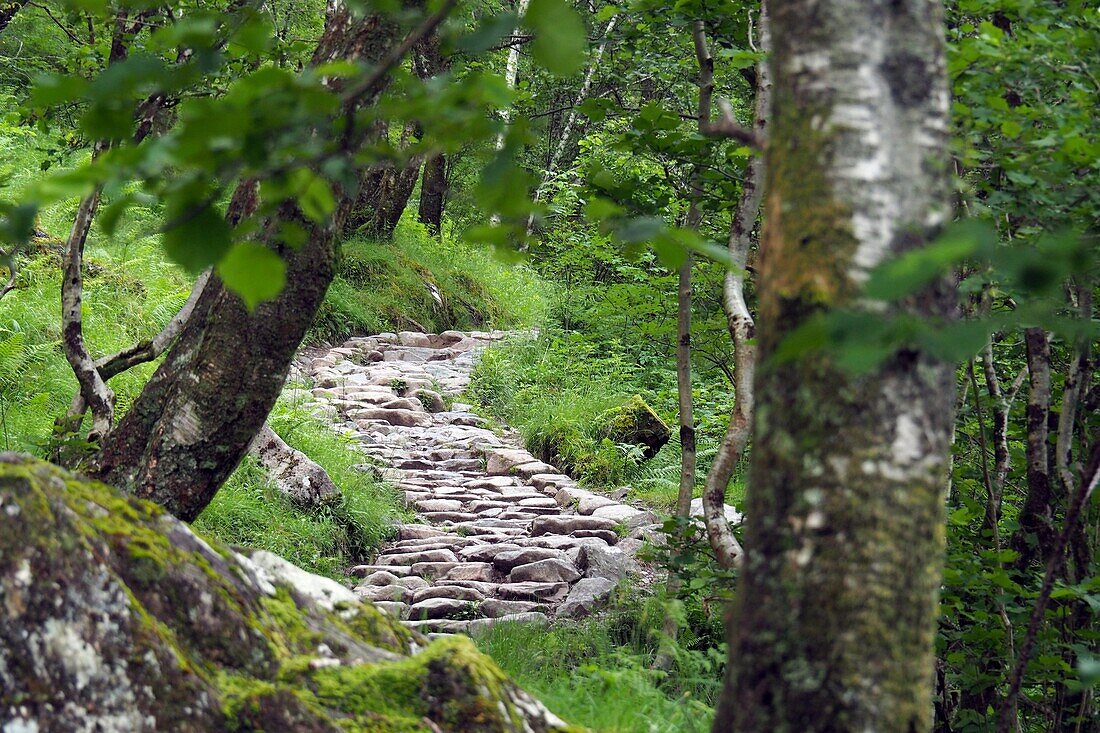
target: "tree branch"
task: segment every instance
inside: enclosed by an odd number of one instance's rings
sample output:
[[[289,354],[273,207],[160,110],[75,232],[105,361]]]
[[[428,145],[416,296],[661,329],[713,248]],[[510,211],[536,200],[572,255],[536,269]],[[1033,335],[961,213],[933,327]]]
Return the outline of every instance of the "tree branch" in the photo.
[[[736,120],[732,108],[726,100],[719,100],[718,105],[722,113],[718,120],[701,125],[701,131],[705,136],[722,139],[731,139],[742,143],[755,151],[762,151],[764,147],[764,140],[754,129],[746,127]]]
[[[741,198],[731,223],[728,244],[732,267],[726,274],[723,289],[727,325],[734,348],[735,397],[729,427],[705,481],[703,496],[704,520],[709,540],[721,566],[731,568],[738,565],[744,552],[730,529],[725,514],[725,496],[729,481],[750,437],[754,404],[755,347],[753,343],[756,324],[744,298],[744,283],[753,230],[759,213],[764,185],[764,161],[759,155],[751,159],[743,181]],[[753,136],[762,140],[766,134],[771,98],[771,77],[765,61],[758,64]],[[760,20],[760,42],[767,51],[770,43],[766,12],[762,5]]]

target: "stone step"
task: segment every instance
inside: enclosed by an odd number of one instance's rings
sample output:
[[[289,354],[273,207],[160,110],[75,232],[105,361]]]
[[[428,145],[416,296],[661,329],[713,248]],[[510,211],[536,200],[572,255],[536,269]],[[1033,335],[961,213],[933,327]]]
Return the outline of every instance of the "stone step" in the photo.
[[[476,633],[500,622],[547,623],[552,614],[577,618],[591,612],[608,597],[619,579],[638,569],[634,556],[641,541],[619,539],[619,533],[656,523],[655,517],[626,503],[578,487],[573,479],[514,444],[516,433],[494,434],[468,405],[449,401],[467,386],[481,346],[503,337],[504,332],[453,332],[438,335],[406,332],[356,337],[300,364],[317,386],[311,390],[286,391],[283,397],[326,417],[364,458],[355,468],[395,484],[419,519],[398,527],[395,538],[372,564],[355,565],[346,572],[359,579],[354,593],[428,634]]]

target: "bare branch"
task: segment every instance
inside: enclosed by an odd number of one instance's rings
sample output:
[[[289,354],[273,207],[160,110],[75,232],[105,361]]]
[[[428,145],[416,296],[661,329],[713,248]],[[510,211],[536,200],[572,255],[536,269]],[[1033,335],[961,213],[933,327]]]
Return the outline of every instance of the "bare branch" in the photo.
[[[344,149],[349,149],[354,146],[354,111],[364,98],[374,95],[381,89],[382,83],[408,52],[436,29],[456,5],[458,0],[444,0],[440,9],[407,35],[401,43],[391,49],[381,60],[370,76],[343,92],[343,103],[346,110],[346,124],[342,139]]]
[[[1017,721],[1016,709],[1025,670],[1031,655],[1051,597],[1055,580],[1060,573],[1065,559],[1065,551],[1071,536],[1077,531],[1083,507],[1087,504],[1100,480],[1100,441],[1096,441],[1093,445],[1087,466],[1083,468],[1080,486],[1073,494],[1062,529],[1056,539],[1048,560],[1043,582],[1029,621],[1029,625],[1009,680],[1009,691],[1001,702],[998,714],[998,733],[1007,733],[1015,729]]]
[[[78,381],[83,402],[91,407],[93,425],[88,439],[93,441],[106,435],[112,427],[114,403],[114,396],[97,369],[84,341],[82,322],[82,269],[84,245],[100,200],[99,189],[81,200],[66,244],[61,297],[63,330],[62,341],[66,357]],[[104,149],[105,145],[96,144],[96,152]]]
[[[732,108],[726,100],[719,100],[718,105],[722,113],[718,120],[701,125],[701,131],[705,136],[723,139],[732,139],[738,141],[756,151],[762,151],[764,147],[764,140],[755,130],[744,126],[736,120]]]

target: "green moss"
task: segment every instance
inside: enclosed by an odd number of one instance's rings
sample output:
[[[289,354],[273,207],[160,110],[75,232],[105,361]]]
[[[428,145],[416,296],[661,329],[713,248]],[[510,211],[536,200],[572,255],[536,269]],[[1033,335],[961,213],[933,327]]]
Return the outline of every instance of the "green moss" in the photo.
[[[425,716],[447,731],[478,731],[501,730],[520,722],[519,714],[507,703],[506,676],[491,660],[479,653],[471,641],[463,636],[438,640],[414,657],[389,665],[326,668],[316,671],[312,680],[317,697],[321,701],[357,715],[372,714],[382,717],[396,726],[408,726],[407,730],[421,730]]]
[[[120,496],[104,485],[75,478],[52,466],[29,459],[0,460],[0,505],[20,519],[0,534],[0,572],[14,563],[29,562],[39,588],[62,585],[82,599],[77,608],[110,614],[117,622],[103,648],[104,653],[125,655],[127,671],[153,695],[152,713],[167,729],[189,719],[197,729],[244,731],[300,730],[402,733],[406,731],[507,731],[524,729],[524,715],[510,702],[515,691],[503,673],[464,638],[438,642],[414,657],[405,656],[425,640],[367,604],[326,611],[297,601],[293,590],[278,583],[274,595],[262,595],[224,548],[210,548],[151,503]],[[42,610],[16,617],[24,632],[4,639],[31,639],[38,625],[54,617],[52,601],[7,595],[6,602]],[[36,681],[28,678],[29,689],[38,689]],[[56,694],[51,685],[42,699]],[[322,645],[333,653],[320,655]]]
[[[851,216],[848,207],[838,200],[825,173],[827,166],[826,133],[815,127],[814,120],[822,116],[815,111],[801,108],[790,100],[776,100],[768,157],[767,179],[769,183],[760,262],[761,322],[778,323],[787,315],[793,327],[808,310],[825,305],[837,305],[856,293],[857,287],[850,277],[851,260],[859,244],[851,230]]]

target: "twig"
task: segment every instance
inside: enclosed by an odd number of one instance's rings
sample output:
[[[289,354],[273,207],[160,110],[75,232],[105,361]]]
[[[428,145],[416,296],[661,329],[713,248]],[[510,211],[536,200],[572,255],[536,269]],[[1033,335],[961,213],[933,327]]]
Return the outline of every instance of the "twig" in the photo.
[[[718,105],[722,113],[720,117],[714,122],[707,122],[701,125],[701,131],[705,136],[723,139],[732,139],[742,143],[756,151],[762,151],[764,147],[764,141],[754,130],[743,125],[736,120],[732,108],[727,100],[719,100]]]

